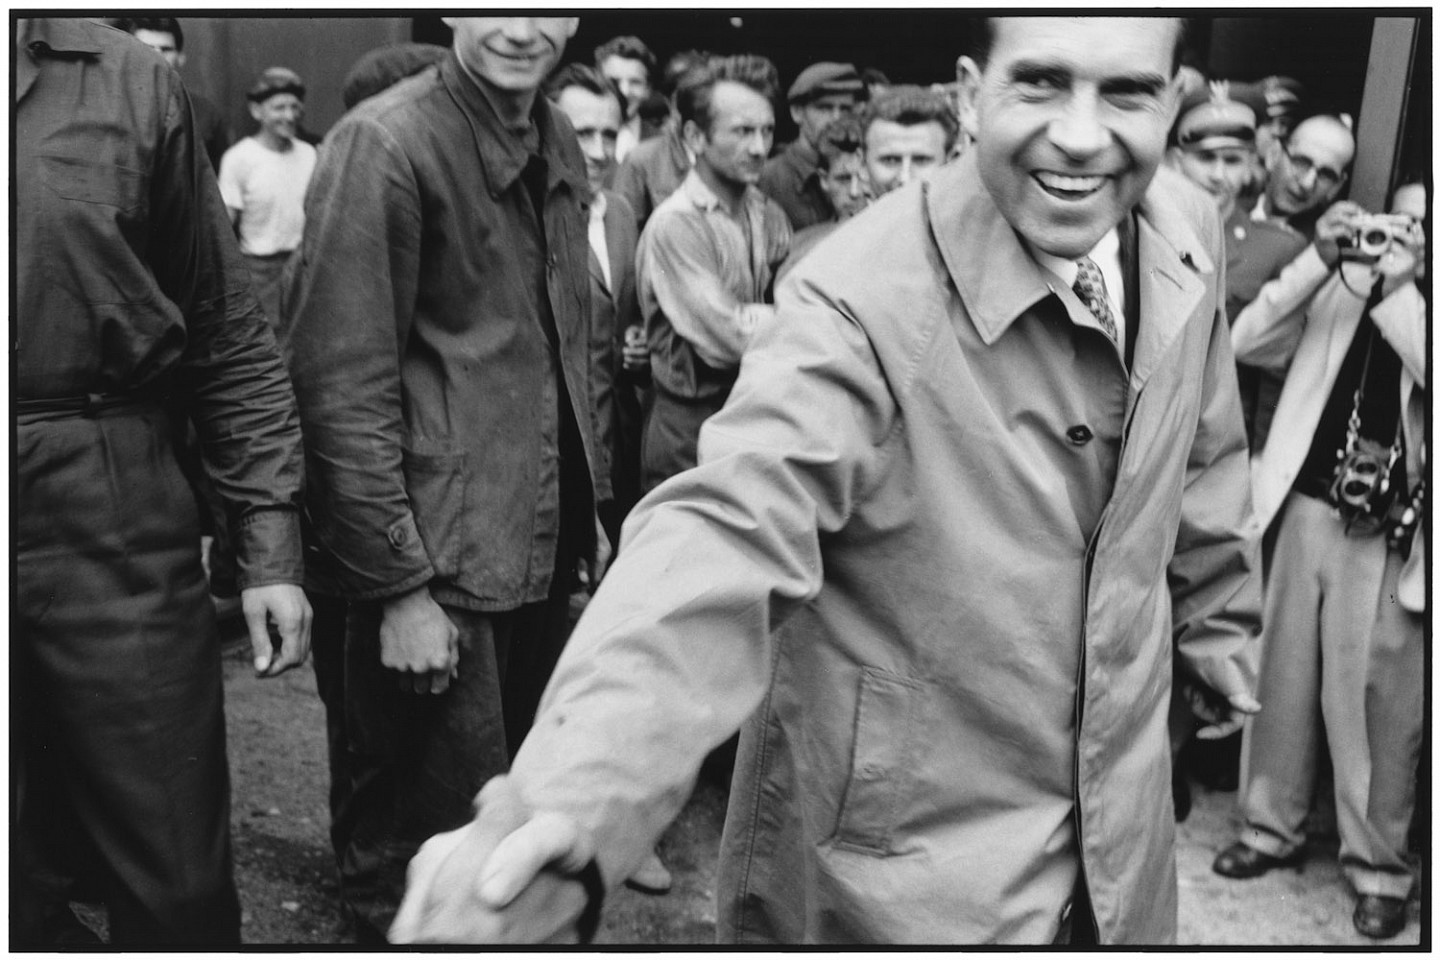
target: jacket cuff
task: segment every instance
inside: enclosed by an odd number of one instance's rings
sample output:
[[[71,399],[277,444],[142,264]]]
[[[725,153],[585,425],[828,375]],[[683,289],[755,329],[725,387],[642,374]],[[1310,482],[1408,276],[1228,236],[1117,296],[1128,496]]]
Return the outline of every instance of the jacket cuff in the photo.
[[[299,514],[295,509],[277,507],[253,510],[241,519],[236,543],[237,585],[240,590],[277,583],[301,584],[305,578]]]

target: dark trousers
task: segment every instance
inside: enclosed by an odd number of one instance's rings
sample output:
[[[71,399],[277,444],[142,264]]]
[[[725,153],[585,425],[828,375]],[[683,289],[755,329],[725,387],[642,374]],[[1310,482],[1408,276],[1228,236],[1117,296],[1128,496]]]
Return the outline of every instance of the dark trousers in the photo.
[[[232,877],[228,782],[219,645],[199,556],[199,528],[195,501],[175,459],[170,418],[156,406],[104,412],[94,417],[18,418],[15,508],[16,598],[12,639],[11,841],[11,945],[42,946],[76,878],[108,905],[111,943],[128,946],[173,945],[229,946],[239,943],[239,908]]]
[[[530,728],[541,695],[567,637],[568,580],[559,579],[548,600],[500,613],[484,613],[447,606],[443,608],[459,631],[459,673],[444,694],[403,693],[396,673],[381,666],[379,650],[380,603],[349,602],[311,594],[314,609],[313,648],[318,689],[326,706],[331,776],[331,837],[337,860],[343,902],[360,944],[382,944],[403,895],[406,867],[422,842],[436,833],[456,829],[473,818],[472,800],[486,781],[508,769],[509,760]]]

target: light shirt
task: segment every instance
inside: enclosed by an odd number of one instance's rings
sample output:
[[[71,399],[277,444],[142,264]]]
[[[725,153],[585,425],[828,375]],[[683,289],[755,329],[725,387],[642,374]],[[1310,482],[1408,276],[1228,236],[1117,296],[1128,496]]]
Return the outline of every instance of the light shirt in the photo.
[[[1124,275],[1120,257],[1120,241],[1118,228],[1113,228],[1105,234],[1088,255],[1096,264],[1104,277],[1106,292],[1116,323],[1115,343],[1120,353],[1124,357],[1126,336],[1124,284]],[[1053,256],[1026,244],[1037,263],[1054,273],[1069,287],[1073,288],[1079,270],[1078,261]]]
[[[674,194],[658,207],[642,233],[637,253],[637,290],[648,328],[658,311],[707,364],[718,369],[736,368],[757,324],[774,313],[774,306],[763,302],[775,269],[788,253],[792,233],[782,211],[754,186],[746,188],[738,218],[731,215],[693,168]]]
[[[618,132],[616,144],[616,162],[622,162],[635,146],[641,142],[641,119],[637,113],[622,124]]]
[[[307,186],[316,164],[317,153],[314,147],[298,139],[292,140],[290,149],[282,153],[271,150],[251,136],[236,142],[222,157],[218,178],[220,192],[227,208],[239,213],[238,230],[242,253],[254,256],[269,256],[292,251],[300,245],[304,227],[304,199]]]
[[[599,263],[606,289],[613,289],[607,241],[605,231],[604,219],[608,206],[606,195],[602,192],[597,192],[591,202],[588,230],[589,244]]]

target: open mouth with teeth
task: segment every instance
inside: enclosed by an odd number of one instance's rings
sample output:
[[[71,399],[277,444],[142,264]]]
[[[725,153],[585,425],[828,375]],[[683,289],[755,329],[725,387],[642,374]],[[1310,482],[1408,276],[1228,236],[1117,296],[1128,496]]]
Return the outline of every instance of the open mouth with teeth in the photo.
[[[1033,178],[1046,193],[1058,199],[1070,201],[1082,200],[1098,192],[1108,179],[1103,176],[1071,176],[1045,171],[1033,173]]]

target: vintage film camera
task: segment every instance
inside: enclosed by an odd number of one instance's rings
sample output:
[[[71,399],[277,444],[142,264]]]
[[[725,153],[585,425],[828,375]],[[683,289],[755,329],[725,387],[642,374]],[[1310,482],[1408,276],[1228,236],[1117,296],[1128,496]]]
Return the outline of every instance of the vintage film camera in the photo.
[[[1350,246],[1362,257],[1377,259],[1385,254],[1396,241],[1409,242],[1415,227],[1415,221],[1405,214],[1366,214],[1357,221],[1350,240]]]

